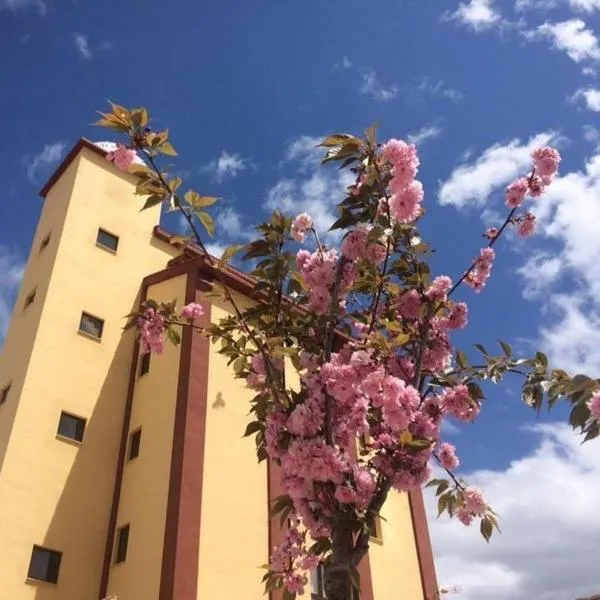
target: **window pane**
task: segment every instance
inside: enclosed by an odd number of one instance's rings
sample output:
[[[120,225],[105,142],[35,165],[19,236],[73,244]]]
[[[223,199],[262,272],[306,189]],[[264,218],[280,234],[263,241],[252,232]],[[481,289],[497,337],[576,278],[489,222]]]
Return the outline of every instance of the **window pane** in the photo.
[[[99,229],[97,236],[97,243],[116,252],[118,245],[118,237],[109,233],[103,229]]]
[[[86,313],[82,313],[79,330],[81,331],[98,338],[101,338],[104,324],[102,320],[92,316]]]
[[[85,426],[85,420],[79,417],[62,412],[60,418],[58,428],[58,435],[81,442],[83,438]]]
[[[126,560],[128,544],[129,532],[129,525],[127,525],[119,529],[118,536],[117,546],[116,563],[122,562]]]
[[[139,455],[141,439],[141,429],[132,433],[130,437],[130,444],[129,461],[135,458]]]
[[[51,583],[57,583],[59,573],[61,558],[61,553],[34,545],[30,562],[28,573],[28,577],[34,579]]]
[[[144,375],[144,374],[148,373],[150,366],[151,353],[149,352],[148,352],[143,355],[142,355],[140,363],[140,375]]]
[[[5,386],[0,393],[0,405],[4,403],[7,399],[10,391],[11,386],[10,384],[6,386]]]

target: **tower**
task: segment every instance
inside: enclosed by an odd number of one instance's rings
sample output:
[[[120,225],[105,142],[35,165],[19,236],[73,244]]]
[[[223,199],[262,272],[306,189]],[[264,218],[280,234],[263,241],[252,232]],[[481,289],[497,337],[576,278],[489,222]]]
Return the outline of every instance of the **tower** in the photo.
[[[242,438],[251,392],[232,376],[225,358],[194,330],[185,329],[180,346],[167,345],[162,355],[140,356],[133,332],[122,333],[123,318],[145,299],[203,303],[206,323],[226,315],[228,306],[204,295],[214,282],[213,268],[193,246],[179,252],[158,226],[160,207],[141,212],[139,197],[134,196],[136,177],[118,171],[105,158],[106,148],[80,139],[43,189],[44,204],[0,361],[0,555],[0,600],[93,600],[117,593],[120,600],[254,600],[262,597],[259,568],[280,536],[278,520],[269,520],[268,501],[281,493],[277,467],[256,462],[252,441]],[[437,590],[421,493],[391,495],[361,573],[364,600],[434,600]],[[242,304],[252,302],[253,280],[229,267],[221,273]]]

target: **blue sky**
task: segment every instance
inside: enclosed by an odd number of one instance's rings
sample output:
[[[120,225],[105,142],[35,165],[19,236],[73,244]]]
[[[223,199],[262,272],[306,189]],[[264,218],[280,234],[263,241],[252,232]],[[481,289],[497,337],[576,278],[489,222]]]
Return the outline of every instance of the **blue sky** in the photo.
[[[6,325],[41,205],[37,192],[78,136],[102,141],[110,134],[89,125],[108,99],[130,106],[147,105],[159,126],[169,126],[178,152],[177,169],[195,190],[225,198],[216,215],[219,227],[214,249],[243,239],[268,208],[308,209],[325,228],[344,181],[334,170],[317,168],[314,146],[318,137],[337,130],[359,133],[379,119],[382,138],[411,136],[419,144],[428,215],[423,224],[424,235],[436,248],[435,272],[459,275],[481,246],[484,227],[497,224],[503,211],[502,187],[527,170],[530,146],[549,141],[562,152],[561,176],[545,198],[534,204],[540,225],[537,237],[524,243],[510,236],[501,243],[491,282],[481,296],[462,292],[471,309],[470,328],[456,340],[466,348],[477,340],[492,348],[499,336],[524,353],[542,347],[557,365],[598,375],[600,368],[600,276],[596,272],[600,253],[600,41],[600,0],[381,0],[376,3],[349,1],[222,0],[210,3],[135,1],[123,0],[117,4],[47,0],[0,0],[0,113],[3,117],[0,171],[5,194],[0,207],[0,329]],[[571,445],[571,437],[544,415],[532,431],[535,416],[519,404],[517,380],[492,391],[477,425],[448,433],[462,456],[466,475],[497,492],[490,500],[504,516],[506,535],[485,549],[474,532],[456,542],[457,525],[431,524],[442,583],[462,587],[456,598],[491,600],[536,596],[543,600],[559,600],[595,590],[588,557],[575,542],[590,526],[568,521],[559,498],[563,484],[587,481],[581,494],[592,508],[600,495],[599,451]],[[524,565],[520,553],[546,542],[535,536],[550,525],[534,526],[532,495],[545,492],[555,545],[572,539],[567,562],[549,551]],[[507,540],[512,529],[521,542],[525,527],[532,542],[516,551]],[[557,573],[557,581],[547,581],[548,568]],[[167,228],[178,228],[177,220],[164,220]],[[479,576],[473,576],[473,562],[480,564]]]

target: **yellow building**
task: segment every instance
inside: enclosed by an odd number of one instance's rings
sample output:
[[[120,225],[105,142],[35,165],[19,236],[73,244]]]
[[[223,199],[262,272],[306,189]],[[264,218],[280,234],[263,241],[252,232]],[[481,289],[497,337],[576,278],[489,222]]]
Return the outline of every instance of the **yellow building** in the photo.
[[[140,198],[134,195],[135,177],[119,171],[105,159],[107,146],[80,139],[42,190],[43,206],[0,362],[0,600],[96,600],[115,594],[122,600],[258,600],[263,597],[259,565],[266,563],[270,548],[279,538],[278,520],[268,521],[268,502],[281,492],[278,468],[256,463],[253,441],[243,437],[251,392],[232,376],[226,362],[203,337],[186,328],[179,348],[168,344],[162,355],[140,356],[133,332],[123,333],[124,318],[146,297],[183,304],[194,300],[204,305],[206,322],[225,316],[228,307],[203,297],[213,277],[212,267],[191,247],[180,253],[169,242],[169,235],[159,228],[160,206],[140,213]],[[384,509],[381,530],[362,566],[362,600],[435,600],[437,588],[421,493],[392,495]],[[224,273],[231,287],[242,297],[252,296],[252,280],[230,268]]]

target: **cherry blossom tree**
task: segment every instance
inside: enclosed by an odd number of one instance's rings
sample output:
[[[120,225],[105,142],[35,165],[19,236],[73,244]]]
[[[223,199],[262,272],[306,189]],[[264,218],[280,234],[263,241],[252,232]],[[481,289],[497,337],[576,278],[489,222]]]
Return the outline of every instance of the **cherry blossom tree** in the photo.
[[[455,292],[463,285],[480,294],[491,274],[497,245],[510,227],[523,238],[534,234],[535,216],[525,207],[541,201],[559,167],[560,155],[554,148],[538,148],[532,154],[532,169],[506,188],[507,213],[503,223],[484,232],[485,244],[465,271],[432,277],[428,263],[431,249],[418,230],[425,213],[424,190],[417,178],[419,162],[416,146],[394,139],[378,144],[374,126],[363,135],[333,134],[323,140],[324,163],[334,162],[353,173],[354,181],[338,205],[339,217],[330,229],[340,232],[338,246],[325,245],[309,214],[290,216],[275,211],[269,220],[257,226],[258,238],[245,245],[229,247],[219,259],[209,256],[199,226],[211,237],[216,229],[207,209],[218,200],[190,190],[180,195],[181,180],[158,165],[161,155],[176,156],[166,131],[153,131],[147,111],[111,104],[111,112],[101,113],[99,124],[125,135],[125,141],[106,158],[138,177],[137,193],[146,197],[144,208],[162,203],[183,216],[193,235],[174,237],[175,244],[195,244],[209,259],[217,283],[214,290],[232,308],[229,316],[203,329],[195,323],[203,308],[195,303],[184,307],[148,300],[129,320],[126,328],[136,328],[143,351],[160,353],[167,339],[178,344],[180,327],[195,327],[220,345],[220,353],[227,357],[233,373],[256,393],[250,403],[250,419],[245,434],[255,438],[258,461],[269,459],[281,465],[285,494],[276,499],[271,510],[282,517],[283,541],[273,552],[264,579],[267,590],[283,589],[286,600],[292,599],[307,586],[309,572],[322,564],[327,600],[350,600],[361,597],[358,564],[367,552],[375,521],[391,490],[403,492],[426,485],[435,488],[440,516],[445,511],[468,527],[478,521],[480,532],[488,542],[499,520],[479,489],[470,486],[455,473],[460,463],[455,447],[441,439],[442,420],[476,421],[484,400],[481,382],[499,383],[508,375],[522,378],[522,400],[537,411],[562,399],[571,405],[569,422],[588,441],[600,433],[600,380],[551,368],[541,351],[529,358],[516,358],[509,345],[501,341],[498,355],[476,344],[480,359],[474,363],[452,344],[452,333],[468,325],[468,304],[455,300]],[[255,282],[256,303],[247,309],[239,306],[222,275],[237,252]],[[447,476],[430,480],[433,463]],[[140,155],[146,165],[133,162]]]

